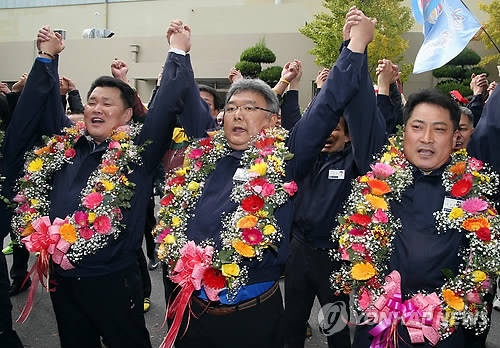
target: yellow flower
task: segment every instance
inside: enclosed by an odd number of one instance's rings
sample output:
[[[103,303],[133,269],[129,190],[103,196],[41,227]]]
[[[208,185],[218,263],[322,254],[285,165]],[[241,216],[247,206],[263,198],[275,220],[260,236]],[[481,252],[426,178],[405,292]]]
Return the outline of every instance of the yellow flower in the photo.
[[[464,216],[464,212],[461,208],[455,207],[451,210],[451,211],[449,215],[449,219],[452,220],[456,219],[461,218]]]
[[[32,172],[36,172],[40,171],[43,165],[43,160],[39,158],[36,158],[36,159],[30,162],[28,166],[28,171]]]
[[[181,222],[180,218],[176,216],[175,215],[172,219],[172,227],[179,227]]]
[[[366,200],[369,202],[374,209],[388,210],[388,205],[386,201],[382,198],[381,197],[377,197],[371,194],[366,194],[368,195],[365,195]]]
[[[91,211],[88,215],[88,219],[89,223],[93,223],[96,218],[96,214],[92,212]]]
[[[249,245],[238,239],[236,239],[232,241],[232,246],[235,250],[237,252],[241,255],[245,257],[251,257],[255,256],[255,252],[253,248]]]
[[[173,244],[176,240],[176,239],[172,234],[168,234],[163,240],[163,242],[169,244]]]
[[[197,191],[199,189],[200,185],[199,183],[195,181],[191,181],[188,185],[188,187],[187,185],[188,190],[193,191]]]
[[[107,180],[101,180],[101,183],[104,185],[105,191],[111,191],[114,187],[113,183]]]
[[[486,278],[486,274],[482,271],[478,270],[472,272],[473,280],[473,281],[477,283],[485,281],[487,277]]]
[[[130,185],[129,184],[129,181],[127,177],[123,175],[120,178],[121,182],[126,186]]]
[[[266,225],[263,229],[263,233],[264,235],[268,235],[272,234],[276,232],[276,228],[272,225]]]
[[[339,240],[339,244],[342,246],[345,246],[348,241],[349,236],[348,235],[346,232],[345,234],[343,234]]]
[[[369,178],[365,176],[362,176],[360,180],[360,182],[365,183],[369,181]]]
[[[386,163],[392,162],[391,161],[393,157],[391,153],[387,152],[385,153],[384,153],[381,159],[381,162]]]
[[[454,309],[458,311],[463,311],[464,309],[464,303],[463,299],[459,296],[455,294],[455,292],[449,289],[444,289],[442,292],[443,297],[446,303],[453,309]]]
[[[36,206],[39,202],[40,201],[36,199],[32,199],[31,198],[30,203],[32,207]]]
[[[254,216],[250,215],[248,215],[238,220],[236,227],[239,228],[243,229],[246,228],[250,228],[255,227],[258,221],[258,218]]]
[[[60,236],[65,240],[70,243],[74,243],[77,240],[76,231],[73,225],[71,224],[63,224],[60,229]]]
[[[187,167],[183,167],[183,168],[176,170],[175,173],[177,176],[185,176],[189,170],[191,168]]]
[[[176,196],[181,196],[183,192],[183,188],[180,186],[176,186],[172,188],[171,187],[171,192]]]
[[[360,214],[366,215],[366,207],[363,205],[358,205],[357,208],[357,213]]]
[[[268,216],[268,212],[264,210],[260,210],[256,213],[256,217],[257,216],[260,218],[266,218]]]
[[[125,132],[121,131],[122,132],[119,132],[115,134],[113,134],[111,138],[115,141],[119,141],[124,139],[128,136],[127,135]]]
[[[266,174],[267,170],[267,165],[265,162],[261,162],[259,163],[253,164],[249,170],[249,172],[254,172],[258,174],[260,175],[258,176],[263,176]]]
[[[371,263],[367,262],[365,263],[358,263],[353,266],[351,271],[351,275],[353,279],[358,280],[367,280],[373,277],[376,273],[375,269]]]
[[[225,277],[229,277],[238,276],[240,272],[240,269],[238,265],[233,263],[229,264],[223,264],[222,267],[222,273]]]

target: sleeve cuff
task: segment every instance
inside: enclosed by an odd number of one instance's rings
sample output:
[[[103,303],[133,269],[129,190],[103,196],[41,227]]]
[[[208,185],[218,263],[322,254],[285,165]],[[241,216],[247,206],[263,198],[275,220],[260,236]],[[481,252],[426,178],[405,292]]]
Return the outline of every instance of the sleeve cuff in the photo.
[[[48,63],[52,62],[52,59],[40,57],[38,57],[35,59],[44,63]]]
[[[171,52],[181,55],[186,56],[186,52],[182,50],[175,48],[170,48],[168,52],[170,53]]]

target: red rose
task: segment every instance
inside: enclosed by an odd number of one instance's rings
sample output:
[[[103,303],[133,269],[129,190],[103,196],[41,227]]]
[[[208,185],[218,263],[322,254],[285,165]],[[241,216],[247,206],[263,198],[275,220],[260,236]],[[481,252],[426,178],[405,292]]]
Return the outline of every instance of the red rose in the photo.
[[[468,194],[470,191],[472,187],[472,181],[465,179],[461,179],[454,184],[451,190],[451,195],[454,197],[462,197]]]
[[[475,232],[478,238],[483,241],[487,242],[491,241],[491,234],[489,229],[485,227],[482,227],[475,231]]]
[[[160,201],[160,205],[164,206],[168,206],[174,198],[174,195],[171,193],[166,196]]]
[[[213,140],[209,137],[205,138],[201,140],[200,140],[199,144],[202,146],[211,146],[211,140]]]
[[[244,210],[248,212],[253,213],[259,211],[264,206],[264,202],[263,199],[255,195],[252,195],[242,200],[241,205]]]
[[[355,223],[361,226],[365,227],[371,222],[371,218],[369,216],[362,214],[354,214],[348,218]]]
[[[170,186],[174,186],[178,185],[181,186],[185,184],[185,178],[182,176],[178,176],[174,178],[170,180],[169,180],[167,184]]]
[[[220,271],[214,268],[211,267],[206,269],[203,276],[203,280],[206,286],[213,289],[220,289],[226,286],[226,282],[225,278]]]
[[[72,148],[70,148],[65,151],[64,156],[68,158],[73,158],[76,154],[76,150]]]

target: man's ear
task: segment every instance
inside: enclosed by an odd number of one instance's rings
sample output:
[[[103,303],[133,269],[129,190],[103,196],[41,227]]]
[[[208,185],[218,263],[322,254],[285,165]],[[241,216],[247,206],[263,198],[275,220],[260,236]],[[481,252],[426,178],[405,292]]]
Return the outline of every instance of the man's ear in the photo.
[[[273,113],[274,114],[271,114],[269,121],[270,122],[270,126],[271,128],[276,126],[278,122],[278,118],[277,114]]]
[[[129,123],[133,115],[133,109],[129,107],[129,108],[126,109],[122,117],[123,117],[123,124],[125,124]]]

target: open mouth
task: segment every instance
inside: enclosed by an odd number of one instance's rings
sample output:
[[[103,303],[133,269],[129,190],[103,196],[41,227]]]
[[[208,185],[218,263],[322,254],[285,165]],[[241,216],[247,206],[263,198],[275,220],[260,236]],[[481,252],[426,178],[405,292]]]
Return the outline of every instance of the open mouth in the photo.
[[[95,124],[104,123],[105,121],[101,118],[97,117],[93,117],[91,120],[92,123]]]
[[[233,130],[231,130],[235,133],[242,133],[247,131],[244,128],[240,127],[233,127]]]
[[[430,149],[420,149],[416,152],[422,157],[432,157],[434,153],[434,151]]]

